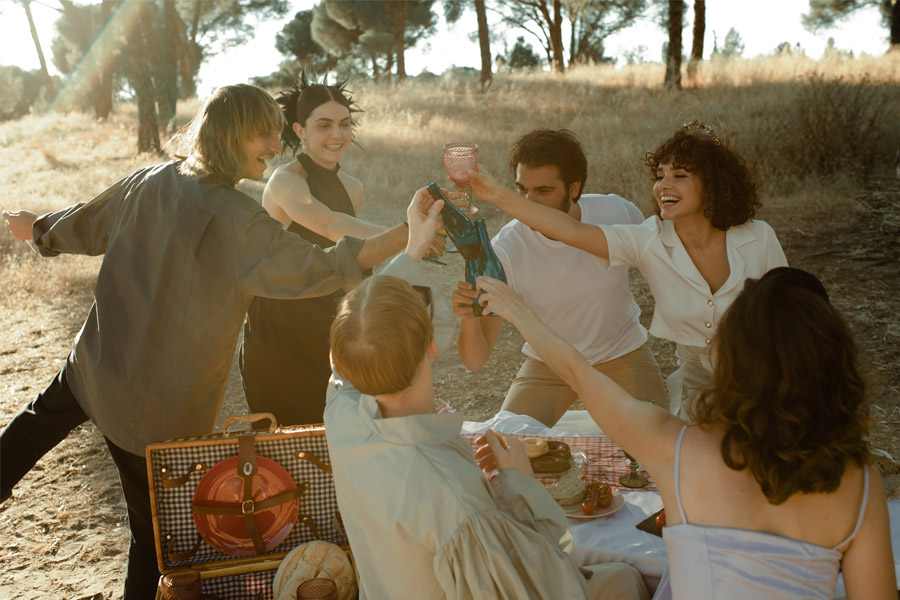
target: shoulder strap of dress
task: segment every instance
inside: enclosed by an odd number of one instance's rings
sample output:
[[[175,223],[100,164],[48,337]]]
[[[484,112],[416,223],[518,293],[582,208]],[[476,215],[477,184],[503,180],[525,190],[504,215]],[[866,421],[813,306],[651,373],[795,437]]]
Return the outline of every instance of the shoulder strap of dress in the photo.
[[[680,456],[683,439],[688,425],[683,425],[677,438],[675,455],[674,460],[674,488],[676,500],[682,524],[687,524],[687,521],[680,495],[679,477],[680,465]]]
[[[868,465],[863,465],[864,477],[863,495],[859,515],[854,529],[848,537],[833,548],[833,550],[845,545],[855,538],[862,524],[867,506],[870,479],[869,478],[869,469]]]

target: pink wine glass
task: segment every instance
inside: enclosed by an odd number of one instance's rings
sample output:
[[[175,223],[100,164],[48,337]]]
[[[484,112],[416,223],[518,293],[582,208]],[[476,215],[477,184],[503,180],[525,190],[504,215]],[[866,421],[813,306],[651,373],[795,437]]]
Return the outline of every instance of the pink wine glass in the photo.
[[[472,189],[468,184],[469,180],[468,171],[475,169],[478,163],[478,145],[470,142],[454,142],[443,146],[443,161],[447,173],[454,183],[455,188],[465,194],[466,207],[462,210],[470,214],[474,214],[478,211],[472,204]]]

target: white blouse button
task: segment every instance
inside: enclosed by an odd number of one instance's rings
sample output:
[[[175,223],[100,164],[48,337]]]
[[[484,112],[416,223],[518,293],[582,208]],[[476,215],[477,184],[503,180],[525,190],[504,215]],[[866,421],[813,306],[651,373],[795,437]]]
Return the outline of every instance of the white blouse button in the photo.
[[[711,339],[710,338],[707,338],[706,337],[705,342],[708,346],[711,342]]]
[[[707,303],[709,307],[713,307],[715,304],[713,300],[711,298]]]
[[[706,328],[711,328],[712,326],[711,322],[706,322],[705,325]]]

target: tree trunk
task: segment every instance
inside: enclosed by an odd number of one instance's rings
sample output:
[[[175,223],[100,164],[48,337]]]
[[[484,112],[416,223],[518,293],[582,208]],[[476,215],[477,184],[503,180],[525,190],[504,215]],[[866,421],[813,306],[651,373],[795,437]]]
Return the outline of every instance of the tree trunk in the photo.
[[[688,66],[688,77],[691,81],[695,77],[697,66],[703,59],[703,50],[705,31],[705,0],[694,0],[694,19],[692,35],[692,46],[691,55]]]
[[[474,0],[477,17],[479,42],[481,54],[481,71],[480,80],[482,91],[492,82],[492,66],[488,25],[487,21],[485,4],[484,0]]]
[[[106,27],[109,23],[113,11],[119,0],[103,0],[102,9],[103,25],[94,43],[102,44],[103,49],[91,70],[90,81],[91,95],[96,119],[101,120],[106,119],[112,111],[112,82],[114,71],[114,42],[107,33]]]
[[[175,117],[177,105],[178,93],[177,81],[178,77],[178,62],[177,47],[170,41],[177,38],[179,26],[181,20],[176,8],[174,0],[163,0],[163,14],[162,43],[158,44],[158,61],[156,61],[159,120],[165,132],[170,134],[175,132]]]
[[[891,0],[891,10],[890,33],[890,49],[895,50],[900,49],[900,0]]]
[[[396,69],[398,80],[405,80],[407,76],[405,69],[405,37],[407,6],[407,0],[384,0],[390,14],[391,25],[391,29],[395,44],[396,64]]]
[[[683,0],[669,0],[668,27],[668,33],[669,37],[667,54],[665,80],[665,87],[669,89],[681,89],[681,80],[682,32]]]
[[[31,0],[22,0],[22,4],[27,16],[33,41],[38,55],[42,76],[47,93],[48,99],[54,95],[55,91],[53,81],[49,73],[45,58],[43,53],[30,7]]]
[[[562,23],[561,6],[561,0],[553,0],[554,13],[552,21],[549,23],[550,27],[550,34],[553,59],[553,70],[559,73],[565,73],[565,67],[564,52],[561,27]]]
[[[156,98],[152,79],[153,61],[152,47],[153,23],[150,17],[149,4],[141,2],[139,5],[137,22],[129,37],[129,79],[136,95],[138,114],[138,153],[149,152],[160,153],[161,149],[158,128],[155,102]]]

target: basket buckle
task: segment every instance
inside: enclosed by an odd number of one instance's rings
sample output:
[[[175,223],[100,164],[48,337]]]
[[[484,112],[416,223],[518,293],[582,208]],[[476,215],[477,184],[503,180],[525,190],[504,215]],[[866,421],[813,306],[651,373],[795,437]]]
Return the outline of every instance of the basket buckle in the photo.
[[[254,513],[255,509],[255,505],[253,499],[249,499],[242,502],[241,507],[242,514],[246,515],[250,515]]]

